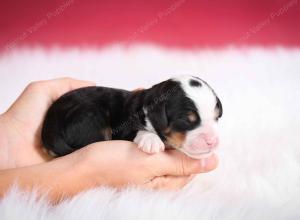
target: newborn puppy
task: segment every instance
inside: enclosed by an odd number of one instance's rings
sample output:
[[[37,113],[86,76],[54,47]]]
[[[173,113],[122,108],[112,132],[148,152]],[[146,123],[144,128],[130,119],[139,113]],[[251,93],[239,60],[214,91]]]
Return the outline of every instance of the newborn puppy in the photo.
[[[46,149],[58,156],[63,156],[94,142],[113,140],[125,140],[134,141],[143,152],[152,153],[162,151],[166,148],[174,148],[179,150],[191,157],[196,158],[206,157],[217,147],[219,140],[215,129],[218,120],[222,115],[222,106],[220,101],[216,94],[208,84],[197,77],[189,76],[182,76],[170,79],[155,85],[148,89],[132,92],[125,90],[101,87],[88,87],[75,90],[67,93],[54,102],[47,112],[42,130],[42,141]]]

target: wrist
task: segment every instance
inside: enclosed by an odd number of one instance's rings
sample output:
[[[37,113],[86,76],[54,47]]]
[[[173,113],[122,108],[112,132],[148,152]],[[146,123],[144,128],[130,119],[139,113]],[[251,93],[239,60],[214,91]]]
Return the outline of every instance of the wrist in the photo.
[[[54,175],[57,177],[54,180],[55,184],[62,186],[62,191],[68,190],[68,195],[71,196],[76,194],[82,191],[87,190],[97,185],[95,181],[96,175],[82,159],[81,161],[81,156],[77,152],[54,160],[49,163],[55,163],[56,170]]]
[[[49,162],[33,166],[27,168],[32,168],[33,174],[29,172],[28,176],[30,178],[34,177],[32,185],[28,183],[25,177],[23,180],[25,179],[25,183],[20,184],[22,189],[26,189],[26,185],[31,187],[32,189],[36,187],[41,195],[47,193],[50,200],[55,202],[65,198],[69,198],[81,192],[89,189],[94,186],[85,168],[81,163],[77,163],[77,160],[74,160],[73,155],[69,155],[67,156],[55,159]]]
[[[83,178],[81,170],[68,158],[59,158],[47,163],[24,167],[20,168],[10,169],[0,171],[0,197],[4,195],[8,191],[12,185],[16,184],[21,190],[28,191],[36,190],[40,196],[47,196],[52,202],[56,202],[66,197],[70,197],[76,194],[81,191],[88,189],[90,187],[84,178]]]

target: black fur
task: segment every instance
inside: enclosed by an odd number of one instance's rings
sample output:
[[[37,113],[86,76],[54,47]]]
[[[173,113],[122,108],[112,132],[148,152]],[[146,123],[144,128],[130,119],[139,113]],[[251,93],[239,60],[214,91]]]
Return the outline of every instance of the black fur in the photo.
[[[196,80],[191,79],[189,82],[190,86],[195,87],[201,87],[202,86],[201,82],[200,82]]]

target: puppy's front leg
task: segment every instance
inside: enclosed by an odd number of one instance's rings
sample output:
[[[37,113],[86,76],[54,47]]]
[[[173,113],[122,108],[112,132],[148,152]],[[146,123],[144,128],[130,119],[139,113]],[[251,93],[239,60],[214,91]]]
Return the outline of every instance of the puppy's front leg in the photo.
[[[134,140],[135,143],[138,144],[138,148],[142,149],[144,152],[152,154],[153,153],[158,153],[159,151],[163,151],[165,148],[164,144],[158,135],[152,132],[147,131],[143,130],[144,131],[138,131],[138,132]]]

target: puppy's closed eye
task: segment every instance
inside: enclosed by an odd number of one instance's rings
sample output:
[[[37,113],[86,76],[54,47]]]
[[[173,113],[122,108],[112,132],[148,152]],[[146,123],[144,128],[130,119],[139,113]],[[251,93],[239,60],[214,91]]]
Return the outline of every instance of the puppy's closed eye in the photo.
[[[174,130],[179,131],[184,131],[191,130],[196,127],[199,123],[199,116],[193,111],[188,111],[188,112],[183,114],[174,120],[171,124],[171,126]]]

